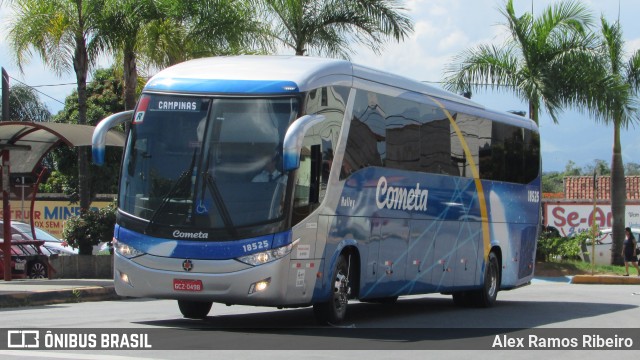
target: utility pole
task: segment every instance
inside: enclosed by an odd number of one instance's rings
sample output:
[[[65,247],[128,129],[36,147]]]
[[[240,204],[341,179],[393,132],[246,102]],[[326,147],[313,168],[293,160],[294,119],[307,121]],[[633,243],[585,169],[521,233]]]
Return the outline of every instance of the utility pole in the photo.
[[[10,195],[10,189],[9,148],[2,148],[2,185],[3,207],[3,228],[4,234],[3,247],[4,257],[3,261],[4,267],[4,281],[11,281],[12,270],[11,265],[11,218],[9,197]],[[9,77],[4,68],[1,68],[2,78],[2,121],[9,121]]]
[[[9,121],[9,77],[7,73],[4,68],[1,68],[2,78],[2,84],[1,82],[2,88],[2,121]]]

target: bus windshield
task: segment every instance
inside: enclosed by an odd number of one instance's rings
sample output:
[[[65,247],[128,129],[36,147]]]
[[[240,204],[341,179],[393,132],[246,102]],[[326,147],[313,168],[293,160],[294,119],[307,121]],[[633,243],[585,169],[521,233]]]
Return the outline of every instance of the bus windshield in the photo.
[[[148,221],[150,226],[175,226],[226,230],[231,236],[237,227],[263,224],[280,220],[284,212],[284,199],[288,176],[282,170],[281,163],[283,138],[289,123],[298,116],[298,99],[281,97],[265,98],[224,98],[175,96],[147,94],[141,98],[136,111],[124,157],[119,198],[121,211]]]

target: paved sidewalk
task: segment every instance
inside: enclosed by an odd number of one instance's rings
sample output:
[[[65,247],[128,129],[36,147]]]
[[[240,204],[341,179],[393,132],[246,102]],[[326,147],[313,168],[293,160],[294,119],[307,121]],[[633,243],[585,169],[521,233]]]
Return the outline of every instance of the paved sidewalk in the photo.
[[[113,300],[122,299],[115,292],[112,279],[17,279],[9,281],[0,280],[0,308],[54,304],[60,303],[94,301]]]
[[[52,304],[75,302],[114,300],[123,299],[115,293],[113,280],[109,279],[55,279],[51,280],[45,279],[17,279],[7,282],[0,279],[0,308],[28,306],[38,306]],[[576,275],[555,278],[539,277],[534,278],[534,283],[540,281],[552,281],[561,283],[582,284],[623,284],[636,285],[640,284],[640,276],[590,275]]]

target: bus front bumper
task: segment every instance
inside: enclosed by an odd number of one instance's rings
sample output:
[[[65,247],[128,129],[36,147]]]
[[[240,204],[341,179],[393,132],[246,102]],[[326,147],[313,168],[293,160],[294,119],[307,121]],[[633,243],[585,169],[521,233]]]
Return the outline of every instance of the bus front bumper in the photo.
[[[271,306],[277,306],[286,305],[287,280],[289,276],[290,254],[278,260],[255,267],[239,263],[230,265],[234,260],[198,260],[192,271],[183,270],[179,272],[172,264],[181,259],[155,257],[143,259],[128,259],[116,253],[114,257],[114,279],[115,289],[118,295],[130,297],[145,297],[182,300],[207,301],[229,304]],[[197,268],[206,268],[208,272],[197,272]],[[219,268],[218,272],[211,270]],[[148,266],[155,263],[154,267]],[[170,268],[175,270],[166,270]]]

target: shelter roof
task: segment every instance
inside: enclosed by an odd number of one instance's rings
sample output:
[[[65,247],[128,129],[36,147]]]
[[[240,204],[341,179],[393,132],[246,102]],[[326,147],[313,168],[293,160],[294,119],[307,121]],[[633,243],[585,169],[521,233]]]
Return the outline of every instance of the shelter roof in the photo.
[[[10,164],[12,173],[32,173],[39,164],[44,156],[48,151],[62,143],[71,147],[80,146],[90,146],[95,126],[62,123],[42,122],[0,122],[0,149],[10,149]],[[106,145],[124,147],[125,135],[116,131],[110,131],[107,136]]]

